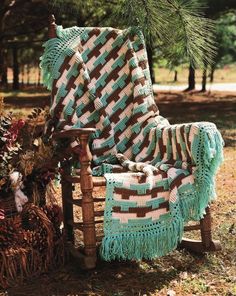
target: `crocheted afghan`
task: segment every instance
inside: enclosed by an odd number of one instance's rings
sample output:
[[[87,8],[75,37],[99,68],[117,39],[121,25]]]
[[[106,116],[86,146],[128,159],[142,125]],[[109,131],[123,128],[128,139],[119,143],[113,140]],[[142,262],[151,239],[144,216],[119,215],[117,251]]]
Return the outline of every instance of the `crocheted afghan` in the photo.
[[[154,101],[145,46],[142,33],[136,28],[121,30],[110,28],[84,28],[74,27],[67,29],[57,26],[57,37],[46,42],[44,54],[41,59],[44,83],[52,91],[50,117],[47,128],[47,135],[56,130],[89,127],[95,127],[97,131],[90,140],[93,157],[93,175],[105,175],[107,182],[104,221],[104,237],[101,247],[101,255],[105,260],[120,259],[149,259],[164,255],[175,248],[182,237],[184,223],[190,220],[198,220],[203,217],[207,205],[215,198],[214,177],[217,169],[222,160],[222,152],[223,142],[220,134],[213,123],[204,122],[175,125],[170,125],[168,121],[159,115],[158,109]],[[130,170],[125,173],[113,173],[113,168],[120,165]]]

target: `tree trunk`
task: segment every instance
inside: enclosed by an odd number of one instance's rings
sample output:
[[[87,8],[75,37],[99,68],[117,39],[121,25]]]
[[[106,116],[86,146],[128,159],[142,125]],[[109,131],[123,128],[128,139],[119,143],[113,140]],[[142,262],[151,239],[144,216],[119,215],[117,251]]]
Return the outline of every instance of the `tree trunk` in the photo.
[[[13,52],[13,90],[19,90],[19,72],[18,55],[18,50],[16,46],[13,46],[12,50]]]
[[[174,72],[174,82],[177,82],[178,80],[178,71],[176,69]]]
[[[25,70],[25,65],[22,65],[21,72],[21,86],[23,87],[24,86],[24,82]]]
[[[186,91],[190,91],[195,89],[195,70],[191,64],[189,67],[188,85],[188,89],[187,87]]]
[[[3,86],[8,87],[8,82],[7,71],[7,67],[4,67],[3,70],[2,74],[1,83]]]
[[[8,86],[7,71],[7,51],[5,48],[5,43],[4,39],[5,27],[6,19],[9,15],[10,9],[14,6],[15,2],[16,1],[1,1],[0,10],[0,85],[4,86],[2,87],[6,87]]]
[[[206,88],[207,78],[207,66],[205,66],[203,70],[202,81],[202,87],[201,92],[206,92]]]
[[[40,86],[41,84],[41,70],[39,66],[38,69],[38,73],[37,86]]]
[[[5,60],[4,62],[2,72],[1,82],[3,86],[8,87],[8,83],[7,68],[7,63],[6,65]]]
[[[213,83],[214,81],[214,75],[215,69],[216,68],[212,67],[210,73],[210,82]]]
[[[30,82],[30,66],[31,65],[27,64],[27,86],[29,86]]]
[[[155,75],[154,70],[153,55],[153,51],[151,47],[152,46],[147,46],[147,53],[149,66],[151,79],[152,83],[155,83]]]
[[[4,74],[3,76],[4,70],[4,46],[2,38],[1,38],[0,39],[0,86],[3,86],[4,88]],[[4,31],[4,14],[1,13],[0,16],[0,37],[3,37],[2,36],[2,35]]]
[[[8,85],[7,68],[7,61],[6,63],[7,58],[7,54],[6,50],[5,50],[2,48],[0,48],[0,85],[4,87],[7,87]],[[2,46],[1,44],[0,47]]]
[[[3,52],[2,43],[0,41],[0,86],[3,86],[3,59],[4,61]]]

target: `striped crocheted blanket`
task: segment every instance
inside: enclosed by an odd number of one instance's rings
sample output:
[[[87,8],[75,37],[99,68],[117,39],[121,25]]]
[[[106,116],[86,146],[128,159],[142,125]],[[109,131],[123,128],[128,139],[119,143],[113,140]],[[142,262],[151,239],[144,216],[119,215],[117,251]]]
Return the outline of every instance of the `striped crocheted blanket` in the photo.
[[[97,131],[91,139],[91,148],[93,156],[93,175],[105,175],[107,180],[104,222],[104,237],[101,248],[101,255],[105,260],[120,259],[133,259],[152,258],[164,255],[175,248],[182,237],[184,222],[191,220],[198,220],[203,217],[206,207],[215,196],[214,185],[214,177],[217,169],[222,160],[222,150],[223,142],[220,134],[214,124],[206,122],[172,125],[160,115],[154,100],[144,40],[141,32],[135,28],[124,30],[109,28],[84,28],[74,27],[67,29],[57,26],[57,37],[46,42],[44,54],[40,60],[45,84],[52,92],[50,114],[47,129],[47,135],[56,130],[69,129],[81,127],[95,127]],[[116,173],[112,170],[118,166],[126,167],[129,171],[124,173]]]

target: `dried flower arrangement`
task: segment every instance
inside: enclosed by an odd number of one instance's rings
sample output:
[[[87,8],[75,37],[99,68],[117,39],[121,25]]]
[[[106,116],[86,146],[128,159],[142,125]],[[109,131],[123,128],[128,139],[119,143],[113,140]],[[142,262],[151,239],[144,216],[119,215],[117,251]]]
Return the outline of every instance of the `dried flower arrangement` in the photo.
[[[54,178],[55,172],[55,167],[52,169],[53,150],[50,144],[44,144],[41,138],[45,117],[45,111],[39,108],[33,110],[33,112],[29,115],[25,121],[21,119],[15,121],[11,113],[5,115],[3,111],[3,102],[0,105],[0,205],[4,198],[8,198],[13,194],[15,197],[16,210],[21,213],[22,209],[22,206],[29,200],[35,204],[42,206],[45,202],[44,198],[47,184]]]
[[[62,216],[60,207],[54,204],[46,205],[46,192],[51,192],[51,184],[56,172],[55,166],[52,162],[54,151],[50,143],[44,144],[41,137],[43,130],[46,112],[38,108],[33,110],[26,120],[18,119],[16,121],[11,113],[5,115],[3,100],[0,98],[0,264],[1,268],[0,273],[0,287],[4,288],[15,283],[17,279],[36,274],[46,270],[54,264],[62,264],[64,251],[62,234],[61,230]]]

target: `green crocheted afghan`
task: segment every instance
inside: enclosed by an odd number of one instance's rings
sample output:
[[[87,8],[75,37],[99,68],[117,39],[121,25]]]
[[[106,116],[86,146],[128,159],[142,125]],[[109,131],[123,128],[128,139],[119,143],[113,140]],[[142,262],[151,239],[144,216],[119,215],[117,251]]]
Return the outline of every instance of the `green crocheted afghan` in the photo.
[[[220,134],[213,123],[205,122],[171,125],[165,118],[161,117],[154,101],[144,40],[141,32],[135,28],[124,30],[109,28],[81,28],[75,27],[67,29],[57,27],[57,37],[46,42],[44,54],[41,59],[44,83],[52,91],[50,114],[47,129],[48,135],[56,130],[90,127],[95,127],[97,132],[91,139],[91,148],[93,156],[93,175],[105,175],[107,180],[104,222],[104,237],[101,247],[101,255],[105,260],[154,258],[166,254],[175,248],[182,237],[184,223],[190,220],[198,220],[203,217],[207,205],[215,198],[214,181],[216,171],[222,160],[223,141]],[[130,170],[125,173],[113,173],[113,167],[122,166]]]

